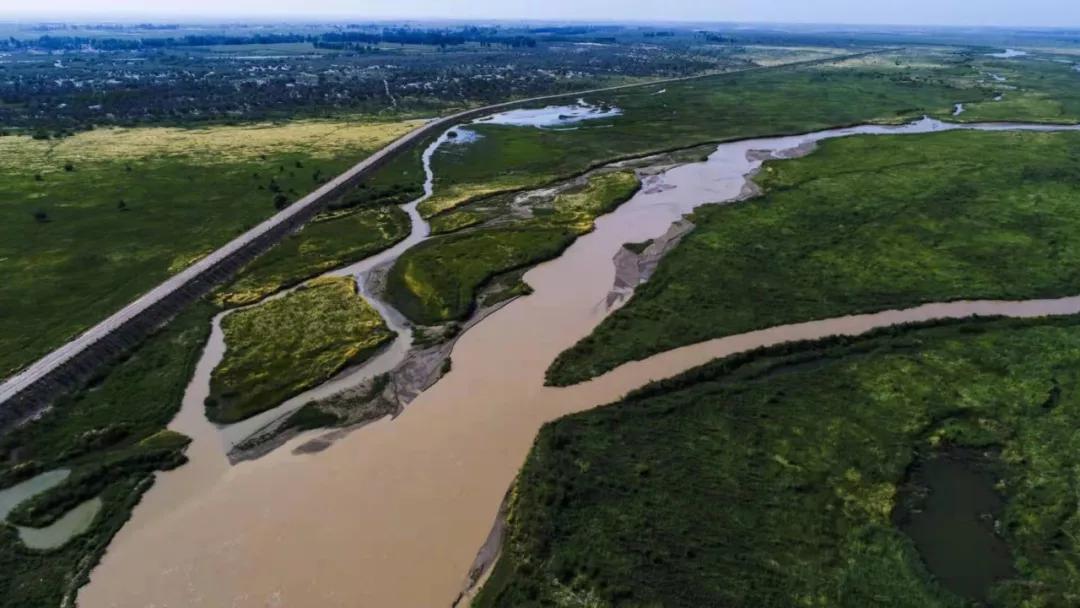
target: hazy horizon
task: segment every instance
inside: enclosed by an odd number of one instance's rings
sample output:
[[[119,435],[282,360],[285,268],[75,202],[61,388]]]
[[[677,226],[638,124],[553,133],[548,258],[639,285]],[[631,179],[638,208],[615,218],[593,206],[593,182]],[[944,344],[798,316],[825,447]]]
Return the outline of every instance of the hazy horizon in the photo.
[[[651,0],[630,3],[611,0],[550,0],[541,6],[528,0],[473,0],[453,3],[424,0],[368,0],[361,4],[348,0],[308,0],[301,11],[290,0],[235,0],[226,4],[210,0],[189,0],[181,5],[155,0],[47,0],[28,10],[22,7],[0,6],[0,19],[11,20],[145,19],[209,21],[218,20],[246,20],[251,21],[288,20],[303,21],[332,19],[371,20],[486,20],[501,21],[720,22],[803,25],[853,25],[876,26],[1031,27],[1064,28],[1080,26],[1080,4],[1070,4],[1060,0],[1030,0],[1022,5],[1004,0],[987,0],[981,3],[937,0],[914,0],[877,7],[862,0],[819,0],[811,6],[802,0],[730,1],[721,6],[704,6],[696,0]]]

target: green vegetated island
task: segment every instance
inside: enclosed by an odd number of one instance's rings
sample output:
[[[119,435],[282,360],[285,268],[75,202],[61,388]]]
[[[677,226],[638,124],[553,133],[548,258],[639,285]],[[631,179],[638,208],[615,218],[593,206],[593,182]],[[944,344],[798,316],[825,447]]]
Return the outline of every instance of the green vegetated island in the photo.
[[[494,227],[470,229],[431,239],[407,251],[395,264],[388,277],[388,296],[395,307],[415,322],[428,325],[464,319],[473,311],[478,289],[499,275],[517,270],[557,256],[580,235],[592,230],[595,218],[609,212],[632,196],[641,185],[633,171],[617,171],[591,176],[582,185],[558,194],[546,205],[535,204],[530,206],[527,219],[506,222]],[[508,209],[503,209],[502,216],[513,215]]]
[[[394,336],[376,310],[358,295],[355,280],[351,277],[325,277],[307,282],[280,298],[269,301],[260,306],[241,310],[225,317],[221,322],[227,347],[222,361],[212,372],[206,407],[207,416],[213,421],[223,423],[239,421],[276,406],[288,398],[324,381],[346,366],[364,361]]]
[[[440,149],[435,155],[436,194],[421,208],[439,235],[403,256],[391,272],[389,296],[417,321],[437,324],[466,317],[483,285],[505,279],[508,296],[525,291],[514,273],[557,253],[638,186],[632,173],[594,171],[614,160],[735,138],[808,131],[858,122],[898,122],[926,114],[947,117],[956,101],[970,104],[962,121],[1000,112],[1015,120],[1076,121],[1080,112],[1065,78],[1070,66],[1034,58],[1001,62],[978,50],[925,48],[884,52],[842,60],[716,76],[665,85],[588,96],[587,102],[621,108],[621,116],[583,123],[576,131],[477,124],[467,126],[481,136],[472,143]],[[313,187],[413,125],[402,117],[394,121],[307,121],[277,125],[210,126],[198,130],[145,127],[89,131],[56,141],[18,136],[0,139],[6,163],[0,193],[13,203],[2,206],[0,268],[0,333],[6,346],[2,368],[16,370]],[[0,535],[0,606],[57,605],[77,590],[158,470],[181,464],[186,439],[163,430],[176,411],[208,332],[210,318],[225,306],[255,303],[274,292],[390,246],[408,233],[407,220],[394,206],[417,196],[423,177],[417,149],[388,164],[370,182],[336,201],[321,217],[259,259],[237,277],[102,372],[83,390],[61,400],[38,419],[0,438],[0,487],[10,488],[44,471],[70,470],[68,478],[13,510]],[[354,293],[334,284],[317,284],[231,315],[228,361],[215,380],[232,397],[212,404],[208,412],[222,420],[243,418],[333,373],[332,369],[359,357],[384,328]],[[1040,272],[1017,278],[1016,292],[1066,285],[1068,231],[1051,228],[1071,213],[1048,185],[1042,217],[1028,204],[1029,217],[1007,235],[1019,242],[1027,234],[1063,239],[1038,250],[1060,252],[1059,266],[1031,260]],[[36,551],[22,544],[13,525],[42,526],[95,496],[102,502],[90,526],[56,548]],[[584,179],[516,216],[514,191]],[[986,73],[1006,67],[1030,75],[1005,94],[1020,99],[1007,112],[994,105],[1002,85]],[[312,309],[327,312],[369,330],[346,337],[316,319]],[[1068,137],[1043,146],[1062,172],[1071,170]],[[278,345],[300,345],[318,364],[295,366]],[[970,231],[953,236],[956,247],[977,247],[981,233]],[[666,274],[689,241],[662,265],[658,280]],[[264,383],[267,368],[282,370],[273,383]],[[1026,180],[1047,185],[1054,179],[1033,174]],[[928,281],[924,299],[941,297]],[[705,221],[692,238],[710,233]],[[957,154],[941,164],[963,162]]]

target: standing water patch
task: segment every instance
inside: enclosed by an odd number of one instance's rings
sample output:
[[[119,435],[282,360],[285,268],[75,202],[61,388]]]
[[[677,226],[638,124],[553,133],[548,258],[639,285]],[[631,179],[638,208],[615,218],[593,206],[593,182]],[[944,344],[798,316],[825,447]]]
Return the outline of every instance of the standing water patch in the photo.
[[[94,497],[73,508],[51,524],[42,528],[16,527],[20,538],[25,545],[32,549],[52,549],[61,546],[73,537],[86,531],[90,527],[102,506],[101,498]],[[56,469],[38,475],[32,478],[0,491],[0,522],[4,521],[13,509],[21,503],[53,488],[65,481],[71,473],[69,469]]]
[[[1024,56],[1028,54],[1027,52],[1013,49],[1007,49],[1002,52],[992,53],[988,53],[987,56],[998,58],[1011,58]]]
[[[995,459],[975,450],[951,449],[921,457],[910,470],[906,483],[900,488],[897,506],[893,513],[893,523],[911,538],[928,570],[947,589],[958,595],[977,602],[984,602],[993,584],[1014,575],[1009,546],[996,534],[995,525],[1004,507],[1004,500],[995,488],[998,478]]]
[[[623,114],[619,108],[612,106],[595,106],[587,103],[583,99],[579,99],[576,105],[548,106],[543,108],[529,109],[515,109],[478,119],[474,122],[480,124],[491,124],[517,126],[531,126],[541,128],[559,127],[574,124],[581,121],[615,117]]]
[[[56,469],[51,471],[45,472],[0,491],[0,521],[6,520],[7,516],[18,504],[54,487],[65,481],[71,472],[66,469]]]

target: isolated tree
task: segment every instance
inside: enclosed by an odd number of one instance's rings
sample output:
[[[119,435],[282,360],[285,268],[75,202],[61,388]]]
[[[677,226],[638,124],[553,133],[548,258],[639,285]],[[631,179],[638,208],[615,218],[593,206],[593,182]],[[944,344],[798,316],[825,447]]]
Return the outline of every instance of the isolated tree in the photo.
[[[127,211],[128,207],[126,203],[122,198],[121,200],[119,200],[117,205],[117,209],[121,211]]]
[[[68,172],[71,172],[75,170],[75,165],[71,162],[66,162],[64,166],[64,170]]]
[[[48,214],[44,209],[38,209],[32,212],[33,219],[39,223],[46,223],[50,221]]]
[[[274,196],[273,202],[276,209],[281,210],[288,206],[289,202],[287,197],[283,194],[279,193]]]

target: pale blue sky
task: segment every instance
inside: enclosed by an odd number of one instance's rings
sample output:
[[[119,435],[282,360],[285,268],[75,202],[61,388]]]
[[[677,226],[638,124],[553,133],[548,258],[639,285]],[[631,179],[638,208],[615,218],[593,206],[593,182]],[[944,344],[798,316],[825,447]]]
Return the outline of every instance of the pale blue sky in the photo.
[[[1080,0],[299,0],[36,0],[0,0],[0,17],[34,14],[51,17],[108,16],[139,16],[280,18],[288,16],[310,18],[333,16],[355,19],[413,18],[581,20],[645,20],[724,21],[942,25],[1080,26]]]

